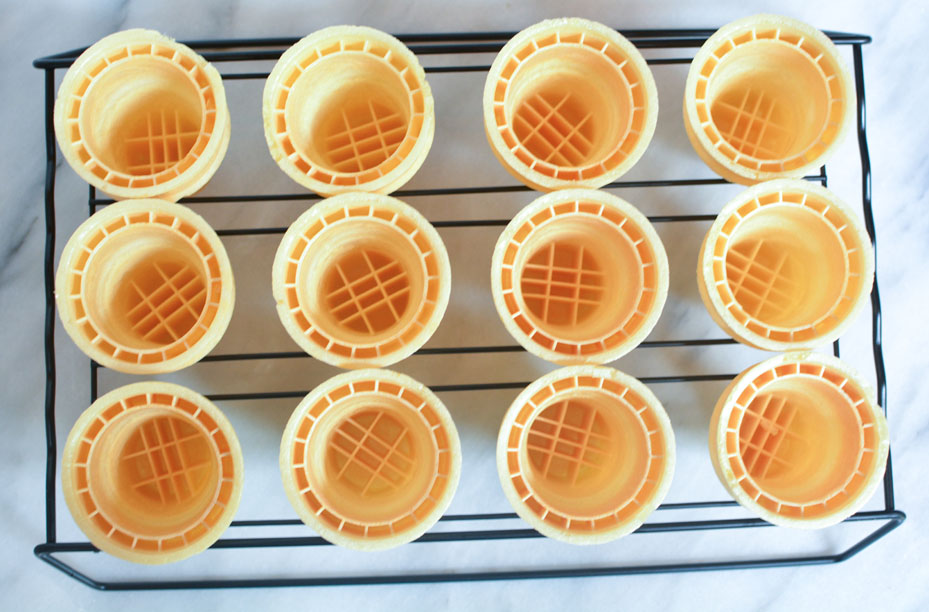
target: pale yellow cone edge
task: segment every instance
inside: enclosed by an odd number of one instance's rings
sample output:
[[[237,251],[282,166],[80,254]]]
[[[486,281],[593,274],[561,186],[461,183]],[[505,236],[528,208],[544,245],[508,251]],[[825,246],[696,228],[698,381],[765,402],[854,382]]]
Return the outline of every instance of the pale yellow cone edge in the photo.
[[[233,428],[223,413],[205,397],[185,387],[170,383],[149,381],[130,384],[116,389],[101,397],[82,413],[71,430],[62,452],[62,488],[66,504],[79,528],[97,548],[116,557],[131,562],[150,565],[172,563],[188,558],[205,550],[221,537],[232,521],[239,505],[244,476],[242,452]],[[228,443],[234,473],[231,497],[222,512],[218,521],[197,539],[188,543],[181,548],[169,551],[146,551],[132,550],[112,540],[87,516],[79,499],[79,492],[72,473],[78,447],[85,443],[84,438],[87,429],[101,417],[101,413],[124,398],[146,393],[161,394],[182,398],[196,405],[214,421]],[[135,410],[146,410],[141,406]]]
[[[874,256],[869,237],[863,224],[856,213],[834,193],[819,185],[800,179],[779,179],[758,184],[743,191],[724,206],[704,238],[698,255],[697,284],[702,301],[713,320],[729,335],[740,342],[756,348],[772,351],[786,351],[810,349],[830,343],[844,334],[868,301],[874,278]],[[840,212],[856,239],[856,247],[863,255],[863,268],[860,272],[863,279],[860,289],[854,297],[854,302],[844,318],[827,331],[807,340],[786,341],[776,340],[753,331],[735,318],[723,302],[716,284],[722,279],[715,278],[713,266],[714,252],[708,245],[715,244],[727,222],[731,220],[740,207],[754,199],[779,192],[805,194],[826,201],[835,210]],[[779,205],[773,204],[764,208],[768,210]]]
[[[614,181],[632,168],[645,152],[654,133],[658,114],[658,95],[653,76],[644,58],[634,45],[614,29],[594,21],[578,18],[559,18],[542,21],[523,30],[510,39],[495,58],[486,78],[483,96],[483,111],[485,132],[492,151],[503,166],[510,174],[533,189],[544,191],[571,188],[598,188]],[[623,53],[634,67],[640,79],[637,85],[645,90],[645,122],[634,147],[623,161],[605,172],[591,178],[569,179],[552,177],[536,170],[517,158],[504,141],[496,124],[494,108],[494,95],[502,73],[512,55],[534,38],[562,31],[587,32],[603,39]],[[594,49],[589,49],[591,53],[597,53]]]
[[[189,48],[154,30],[131,29],[109,35],[91,46],[78,57],[66,73],[59,88],[54,109],[54,122],[56,137],[64,158],[80,177],[103,192],[117,200],[151,198],[174,201],[197,192],[208,182],[220,165],[227,151],[231,129],[231,121],[221,76],[218,71],[201,56]],[[162,183],[144,187],[129,187],[110,183],[91,172],[86,164],[78,158],[69,135],[67,112],[67,105],[76,95],[75,89],[84,78],[85,72],[115,50],[126,47],[153,44],[171,49],[177,54],[190,59],[200,67],[206,76],[215,101],[216,117],[213,131],[203,152],[198,159],[178,176]],[[176,63],[177,70],[186,73],[183,67]]]
[[[63,327],[81,351],[105,367],[131,374],[150,374],[172,372],[193,365],[210,352],[224,335],[232,316],[235,300],[235,285],[231,265],[223,244],[214,230],[201,216],[184,206],[161,200],[148,199],[120,202],[106,207],[85,220],[70,237],[63,250],[58,265],[55,283],[56,305]],[[133,363],[116,358],[86,337],[80,330],[79,317],[69,297],[68,284],[72,268],[84,250],[85,241],[95,233],[121,217],[144,212],[178,218],[196,228],[198,235],[208,243],[218,264],[222,289],[217,311],[210,326],[199,340],[179,355],[161,361],[145,363]],[[189,241],[187,236],[179,232],[177,236]],[[168,226],[158,225],[159,229],[168,230]],[[112,339],[108,338],[109,343],[118,344]],[[112,265],[105,261],[99,265]]]
[[[288,499],[302,521],[329,542],[347,548],[362,551],[376,551],[390,549],[415,540],[428,531],[441,517],[453,499],[460,478],[461,464],[461,448],[457,430],[448,410],[429,388],[408,376],[389,370],[368,369],[343,373],[327,380],[303,398],[292,414],[285,428],[281,441],[279,464],[283,485]],[[424,399],[435,412],[440,421],[439,425],[447,435],[451,460],[450,472],[446,486],[431,512],[418,518],[418,522],[408,530],[396,532],[389,536],[376,538],[360,536],[340,531],[323,522],[315,512],[304,502],[300,488],[293,474],[294,446],[298,429],[312,407],[331,391],[348,384],[371,380],[384,381],[412,391]],[[309,438],[317,444],[326,444],[328,440],[312,440],[312,430]]]
[[[831,156],[841,143],[847,133],[854,111],[856,98],[849,73],[837,47],[823,32],[801,21],[783,16],[768,14],[759,14],[731,22],[715,32],[697,52],[691,64],[686,83],[682,107],[685,130],[696,153],[714,172],[730,182],[748,185],[779,178],[800,177],[817,171]],[[701,126],[696,107],[696,95],[699,71],[720,44],[734,35],[753,26],[775,27],[783,31],[795,33],[812,42],[836,66],[845,105],[838,132],[822,153],[799,167],[780,172],[761,170],[740,165],[721,153],[714,145]]]
[[[355,192],[330,197],[314,205],[291,224],[280,243],[272,267],[272,289],[278,315],[287,332],[299,347],[315,358],[331,365],[352,369],[388,366],[409,356],[427,342],[442,321],[447,307],[451,289],[451,269],[447,251],[441,238],[433,226],[416,210],[402,201],[387,195]],[[428,241],[432,253],[436,256],[439,287],[438,296],[431,316],[412,340],[399,349],[372,357],[349,357],[334,353],[309,339],[297,322],[286,301],[285,275],[290,255],[297,244],[303,240],[304,233],[321,219],[342,208],[346,209],[366,206],[391,212],[401,219],[415,226],[418,234]],[[351,232],[350,237],[358,237],[357,230],[351,229],[351,219],[366,220],[371,216],[352,216],[339,231]],[[394,337],[398,336],[415,324],[415,320],[411,320],[408,325],[395,331]],[[310,313],[304,311],[303,315],[315,326],[316,321]],[[389,341],[385,339],[378,339],[378,345]],[[368,347],[372,343],[364,343],[355,346]],[[410,303],[408,309],[418,306]]]
[[[620,371],[604,366],[583,365],[562,368],[549,373],[536,380],[520,393],[507,410],[500,428],[497,443],[496,458],[498,474],[504,493],[517,514],[532,527],[545,536],[566,543],[578,545],[604,544],[622,537],[638,529],[665,498],[670,487],[676,463],[675,438],[671,423],[663,406],[650,389],[639,380]],[[667,458],[664,469],[657,477],[659,481],[647,503],[642,505],[630,519],[612,528],[594,532],[588,531],[574,531],[553,525],[543,520],[527,506],[513,484],[507,462],[507,442],[518,415],[530,402],[531,398],[541,390],[557,381],[578,376],[587,376],[612,380],[633,390],[643,398],[659,424],[665,444],[663,451]],[[526,423],[530,422],[545,408],[533,407],[533,414]],[[563,397],[569,393],[557,394],[552,397]],[[522,470],[530,470],[531,466],[523,466]],[[524,444],[526,434],[520,438]],[[551,404],[551,398],[546,403]]]
[[[522,209],[509,223],[499,237],[492,256],[491,269],[491,286],[493,299],[498,315],[509,333],[527,350],[538,357],[563,366],[587,364],[603,364],[616,360],[632,350],[642,342],[656,325],[666,302],[669,284],[669,267],[666,253],[663,243],[647,217],[631,204],[607,192],[587,189],[564,189],[541,196]],[[654,256],[658,284],[654,301],[650,310],[636,333],[630,335],[621,343],[607,350],[577,355],[569,355],[552,350],[537,343],[516,324],[510,314],[504,298],[501,276],[506,248],[520,228],[530,219],[544,209],[562,203],[575,201],[593,202],[615,211],[626,217],[641,231]],[[514,293],[518,279],[514,269]],[[517,297],[517,303],[523,306],[522,299]]]
[[[709,428],[708,444],[711,461],[721,483],[739,504],[768,522],[780,526],[803,529],[819,529],[837,524],[861,509],[872,496],[882,481],[890,446],[889,433],[886,419],[877,404],[873,388],[864,381],[857,372],[844,362],[832,356],[818,353],[796,352],[773,357],[748,368],[737,376],[724,390],[713,411]],[[867,477],[865,484],[851,498],[846,505],[839,507],[833,512],[809,519],[784,516],[761,506],[741,487],[729,462],[726,447],[726,433],[727,423],[734,403],[759,373],[786,364],[795,362],[819,364],[842,374],[859,387],[864,393],[867,405],[874,417],[877,440],[875,467]]]
[[[403,43],[389,34],[370,27],[341,25],[327,27],[309,34],[285,51],[272,70],[264,87],[262,101],[262,112],[265,137],[271,156],[280,168],[297,183],[325,197],[355,191],[389,194],[406,184],[424,163],[433,142],[435,127],[434,99],[423,68],[418,59]],[[275,136],[275,97],[281,89],[291,68],[302,61],[307,52],[320,45],[337,43],[341,41],[366,40],[376,42],[388,48],[391,55],[402,58],[408,71],[413,74],[424,95],[424,116],[422,128],[412,149],[396,167],[376,179],[358,184],[334,184],[313,178],[299,168]],[[337,176],[346,177],[351,175],[341,172],[331,172]]]

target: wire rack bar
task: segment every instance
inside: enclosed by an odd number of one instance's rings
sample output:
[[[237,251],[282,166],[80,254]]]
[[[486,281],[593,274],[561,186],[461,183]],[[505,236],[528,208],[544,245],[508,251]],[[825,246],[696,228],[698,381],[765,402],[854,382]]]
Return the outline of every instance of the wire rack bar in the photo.
[[[481,53],[497,53],[516,32],[477,32],[473,33],[401,34],[395,36],[418,55]],[[186,45],[197,50],[208,62],[219,62],[263,60],[277,60],[284,51],[300,39],[295,37],[273,37],[269,38],[203,40],[185,41]],[[671,29],[639,30],[617,29],[621,33],[640,49],[673,48],[698,48],[716,31],[708,29],[693,29],[683,30]],[[35,67],[41,69],[67,68],[87,47],[39,58],[32,63]],[[860,34],[826,31],[827,35],[838,45],[858,45],[871,43],[871,36]],[[229,51],[230,46],[240,50]],[[277,49],[266,50],[269,46]],[[223,49],[216,52],[210,49]]]

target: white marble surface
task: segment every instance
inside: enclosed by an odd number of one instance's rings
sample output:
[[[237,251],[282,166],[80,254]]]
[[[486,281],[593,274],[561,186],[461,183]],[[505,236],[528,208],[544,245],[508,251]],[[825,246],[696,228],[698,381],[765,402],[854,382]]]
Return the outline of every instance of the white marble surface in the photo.
[[[0,458],[4,484],[0,498],[0,609],[144,609],[169,607],[244,609],[261,607],[463,609],[638,607],[661,609],[810,608],[925,609],[929,604],[926,466],[929,462],[929,389],[924,382],[929,360],[922,316],[929,293],[924,261],[929,255],[929,123],[926,119],[929,45],[924,30],[929,20],[926,2],[725,1],[706,6],[685,2],[581,2],[569,12],[625,28],[710,27],[763,10],[777,10],[828,29],[870,33],[876,41],[865,49],[879,270],[885,313],[884,332],[898,506],[910,515],[902,527],[849,562],[833,567],[567,580],[413,586],[105,594],[88,589],[34,559],[31,548],[44,538],[43,356],[41,351],[44,146],[41,73],[30,66],[33,58],[88,44],[111,32],[129,27],[154,27],[180,39],[298,35],[336,23],[368,24],[388,31],[511,30],[567,12],[563,2],[527,3],[461,0],[444,5],[412,1],[364,2],[167,2],[4,2],[0,2],[0,111],[3,196],[0,200],[0,302],[3,375]],[[213,551],[172,568],[138,568],[100,556],[75,560],[96,574],[113,577],[306,574],[355,567],[387,569],[499,565],[547,566],[561,559],[581,565],[611,557],[625,562],[711,559],[797,551],[834,552],[847,541],[836,531],[811,536],[771,529],[684,536],[631,536],[608,548],[579,550],[543,541],[407,546],[397,552],[371,556],[335,551],[278,550],[250,555]],[[480,76],[434,76],[439,128],[431,156],[410,187],[476,183],[513,184],[489,153],[480,130]],[[455,286],[449,313],[430,346],[511,342],[491,311],[485,275],[496,231],[450,230],[443,233],[453,259]],[[444,395],[462,433],[466,457],[465,472],[452,511],[507,511],[493,468],[492,451],[497,423],[516,392]],[[240,518],[291,517],[275,470],[277,438],[295,401],[224,404],[243,442],[248,472]],[[273,314],[266,274],[277,241],[273,239],[228,239],[227,244],[238,279],[239,303],[230,331],[217,350],[293,350]],[[204,193],[298,191],[269,161],[259,129],[259,84],[238,82],[226,85],[233,115],[233,141],[224,165]],[[680,460],[669,501],[725,498],[704,451],[705,427],[719,384],[673,390],[655,389],[668,408],[677,433]],[[656,140],[628,179],[710,176],[685,142],[679,108],[685,68],[655,68],[662,108]],[[662,227],[658,230],[669,247],[673,278],[668,307],[652,338],[720,336],[701,308],[690,271],[704,227]],[[333,371],[293,361],[289,363],[197,368],[174,377],[204,392],[285,385],[307,389]],[[526,357],[502,362],[413,358],[396,367],[429,383],[530,378],[550,367]],[[728,347],[686,352],[637,351],[616,365],[632,373],[734,371],[764,356],[757,352]],[[648,213],[713,212],[735,191],[727,187],[620,192]],[[59,434],[62,439],[87,398],[86,364],[59,329]],[[533,197],[524,193],[505,198],[411,199],[430,219],[448,219],[465,214],[511,215]],[[286,204],[198,210],[218,227],[240,227],[250,223],[287,224],[304,205]],[[84,213],[85,188],[68,167],[59,172],[59,247]],[[854,141],[849,140],[830,171],[832,185],[850,202],[859,203],[855,159]],[[862,316],[845,351],[866,369],[867,319]],[[62,541],[82,539],[63,506],[58,513]],[[102,384],[108,389],[128,378],[105,375]],[[668,512],[654,520],[675,520]]]

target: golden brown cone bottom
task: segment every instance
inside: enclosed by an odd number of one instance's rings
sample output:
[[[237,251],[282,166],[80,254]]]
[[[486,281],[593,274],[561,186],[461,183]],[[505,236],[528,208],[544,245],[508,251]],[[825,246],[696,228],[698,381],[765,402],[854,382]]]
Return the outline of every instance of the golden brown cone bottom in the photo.
[[[273,290],[279,316],[285,328],[298,345],[315,358],[339,367],[358,368],[389,365],[409,356],[429,339],[441,321],[448,303],[451,283],[451,273],[447,252],[438,233],[416,210],[399,200],[381,194],[349,193],[326,199],[316,204],[296,220],[284,235],[275,258],[272,271]]]
[[[197,362],[220,341],[232,316],[235,294],[231,265],[221,241],[204,219],[184,206],[160,200],[136,200],[116,203],[97,212],[78,227],[64,248],[58,266],[55,287],[58,311],[65,330],[83,352],[103,366],[131,374],[147,374],[176,371]]]
[[[271,155],[285,173],[298,183],[324,196],[353,191],[389,193],[404,185],[424,162],[432,143],[435,128],[434,105],[432,94],[423,69],[415,55],[395,37],[369,27],[333,26],[314,32],[294,45],[281,56],[266,82],[263,98],[264,131]]]
[[[715,408],[709,430],[710,456],[720,481],[739,503],[771,523],[796,528],[821,528],[840,522],[860,509],[873,493],[883,476],[889,448],[889,437],[885,419],[876,403],[873,392],[847,364],[831,356],[814,353],[791,353],[769,359],[745,370],[724,391]]]
[[[360,370],[333,377],[308,394],[296,408],[285,429],[281,443],[280,466],[285,492],[300,518],[329,542],[354,549],[378,551],[415,540],[433,526],[451,502],[460,476],[461,452],[457,431],[444,405],[428,388],[405,375],[386,370]]]
[[[230,134],[230,119],[221,78],[218,72],[200,56],[187,47],[155,31],[135,29],[113,34],[102,39],[82,53],[67,72],[59,89],[54,111],[55,134],[65,159],[83,179],[115,199],[156,198],[175,201],[201,189],[217,170],[227,150]]]
[[[653,135],[658,112],[657,92],[652,75],[644,59],[635,46],[613,29],[596,22],[573,17],[540,22],[520,32],[507,43],[495,59],[486,79],[483,101],[485,131],[492,150],[503,166],[515,177],[530,187],[544,191],[580,187],[597,188],[617,179],[634,165],[645,151]]]
[[[533,527],[546,536],[573,544],[595,544],[609,541],[630,533],[640,526],[666,495],[674,471],[675,457],[674,437],[668,417],[657,398],[638,380],[616,370],[600,366],[574,366],[556,370],[535,381],[518,396],[505,415],[497,443],[497,466],[504,492],[518,514]]]
[[[735,21],[723,27],[711,36],[695,56],[686,82],[683,109],[685,129],[695,150],[711,169],[729,181],[749,185],[771,179],[802,176],[818,169],[832,153],[843,138],[855,104],[851,80],[837,49],[825,34],[802,22],[782,16],[762,14]]]
[[[800,179],[781,179],[760,184],[745,190],[724,207],[706,235],[698,257],[697,279],[701,297],[714,320],[731,336],[748,345],[767,350],[782,351],[812,348],[829,343],[841,336],[867,301],[873,283],[874,269],[873,251],[864,226],[852,210],[827,189]]]
[[[62,485],[65,501],[76,523],[97,548],[125,560],[145,564],[159,564],[179,561],[206,549],[219,538],[232,521],[240,499],[243,477],[242,455],[235,433],[225,416],[203,396],[181,386],[160,382],[142,382],[121,387],[101,397],[79,417],[65,444],[62,462]]]
[[[539,357],[558,364],[604,363],[617,359],[641,343],[657,322],[667,297],[669,277],[667,258],[662,243],[646,217],[630,204],[606,192],[582,189],[556,191],[538,198],[517,214],[498,239],[492,259],[491,283],[495,306],[505,327],[520,344]]]

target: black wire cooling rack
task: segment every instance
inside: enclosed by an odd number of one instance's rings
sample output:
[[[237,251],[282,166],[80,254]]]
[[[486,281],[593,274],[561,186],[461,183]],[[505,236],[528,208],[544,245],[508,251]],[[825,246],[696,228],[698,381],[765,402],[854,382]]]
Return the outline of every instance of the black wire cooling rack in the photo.
[[[46,240],[44,259],[45,305],[44,343],[46,367],[45,419],[47,454],[46,479],[46,540],[34,548],[36,556],[79,582],[99,590],[126,590],[423,583],[621,575],[830,564],[846,561],[889,533],[904,521],[907,516],[895,507],[890,457],[883,482],[883,510],[858,512],[844,523],[865,522],[877,524],[875,529],[843,551],[832,555],[764,556],[713,561],[632,565],[569,566],[539,569],[505,568],[487,571],[457,570],[369,575],[288,577],[284,578],[248,577],[171,580],[101,580],[80,571],[62,559],[61,554],[98,552],[90,542],[60,542],[57,536],[56,483],[57,454],[54,265],[56,230],[55,186],[57,155],[53,121],[56,71],[67,69],[84,49],[78,49],[34,60],[34,67],[44,71],[46,168],[45,196]],[[867,144],[862,46],[871,42],[870,36],[836,32],[826,33],[837,45],[851,45],[857,98],[857,133],[860,157],[862,213],[872,244],[876,247],[871,195],[870,159]],[[498,52],[514,32],[484,32],[398,35],[417,55],[443,55],[451,58]],[[680,511],[736,506],[736,501],[666,503],[636,532],[640,534],[774,528],[759,518],[655,521],[655,517],[681,516]],[[503,529],[434,530],[421,537],[414,547],[436,542],[501,541],[540,537],[535,530],[525,528],[514,513],[444,515],[441,521],[480,525],[504,521],[515,526]],[[257,60],[276,60],[296,38],[266,38],[258,39],[206,40],[185,42],[209,61],[229,65]],[[238,549],[244,554],[253,549],[327,545],[321,538],[304,536],[239,538],[227,536],[238,527],[260,529],[300,524],[298,518],[234,521],[229,533],[213,545],[213,549]],[[619,30],[640,49],[683,49],[700,47],[714,31],[702,29],[674,30]],[[881,305],[876,277],[871,295],[872,344],[878,402],[887,411],[887,392],[881,340]],[[315,200],[319,197],[308,193],[190,197],[180,201],[185,204],[262,202],[292,200]],[[471,186],[396,191],[397,197],[442,196],[529,191],[525,186],[493,187]],[[614,182],[606,187],[659,187],[725,184],[722,178]],[[419,355],[522,352],[520,346],[461,346],[421,349]],[[202,361],[239,361],[306,357],[302,352],[211,354]],[[530,381],[431,386],[438,393],[524,388]],[[257,400],[302,397],[306,391],[211,394],[213,401]],[[731,380],[736,374],[641,377],[646,384]],[[735,343],[729,339],[686,339],[644,342],[642,346],[661,347],[703,346]],[[510,219],[433,221],[436,227],[506,226]],[[426,67],[426,72],[485,72],[490,66],[451,62],[447,65]],[[218,230],[220,236],[283,234],[285,226]],[[649,217],[653,223],[712,222],[714,215],[668,215]],[[91,186],[87,202],[89,215],[113,201],[101,198]],[[266,79],[267,72],[226,72],[223,79]],[[97,398],[99,364],[90,362],[91,400]],[[648,59],[649,64],[689,64],[691,57]],[[826,185],[826,167],[806,179]],[[834,344],[835,355],[839,354],[839,341]]]

